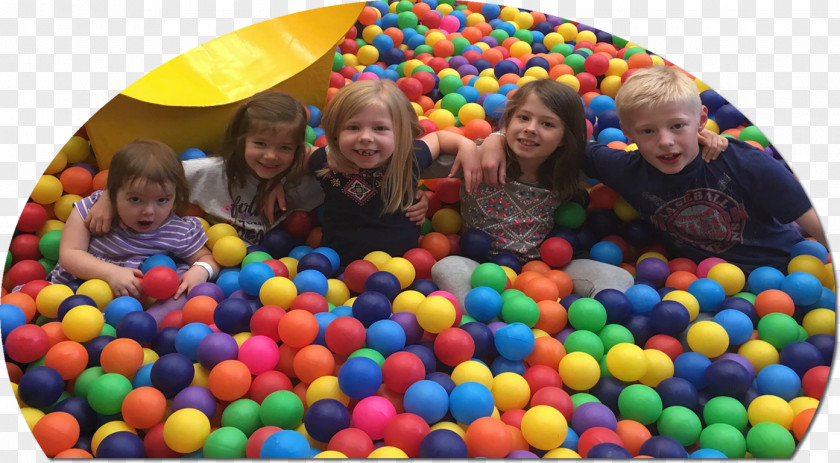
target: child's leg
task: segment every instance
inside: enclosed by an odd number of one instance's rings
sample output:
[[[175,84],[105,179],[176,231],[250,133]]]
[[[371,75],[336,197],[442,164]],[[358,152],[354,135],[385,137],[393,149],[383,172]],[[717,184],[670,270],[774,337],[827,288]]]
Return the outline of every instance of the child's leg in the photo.
[[[610,288],[624,292],[635,283],[634,277],[627,271],[619,267],[597,261],[586,259],[575,259],[565,266],[561,270],[568,274],[573,281],[574,285],[574,293],[584,297],[592,297],[602,290]]]
[[[476,261],[465,257],[457,256],[447,256],[433,265],[431,272],[433,281],[442,290],[450,292],[455,296],[462,308],[464,307],[464,299],[468,292],[472,289],[470,281],[472,273],[479,265]]]

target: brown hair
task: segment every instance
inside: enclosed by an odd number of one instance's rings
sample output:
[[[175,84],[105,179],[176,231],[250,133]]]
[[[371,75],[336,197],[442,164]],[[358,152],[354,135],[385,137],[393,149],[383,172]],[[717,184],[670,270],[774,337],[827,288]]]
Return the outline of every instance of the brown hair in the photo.
[[[244,157],[245,149],[245,140],[248,135],[267,129],[275,131],[291,130],[294,138],[298,142],[292,163],[288,168],[271,179],[260,179],[254,202],[256,209],[261,211],[268,194],[281,183],[282,179],[287,176],[291,180],[296,180],[303,174],[306,148],[305,142],[307,121],[306,109],[299,101],[287,94],[275,91],[263,91],[254,95],[237,109],[226,130],[221,152],[224,159],[229,193],[233,196],[233,188],[244,186],[247,179],[252,175]]]
[[[620,120],[627,120],[632,112],[639,109],[654,111],[662,105],[673,103],[687,103],[692,112],[699,116],[702,104],[699,95],[698,88],[694,81],[681,70],[674,66],[653,66],[635,71],[620,88],[615,99],[616,110]]]
[[[159,141],[148,139],[138,139],[127,144],[120,148],[112,158],[109,168],[106,185],[111,203],[115,209],[117,202],[117,195],[120,189],[136,181],[140,181],[160,185],[171,183],[175,188],[175,197],[173,203],[173,210],[180,215],[185,212],[189,202],[189,189],[184,170],[178,155],[167,145]]]
[[[391,80],[362,80],[345,86],[337,92],[325,109],[322,120],[329,147],[328,156],[333,156],[341,161],[347,161],[338,146],[338,135],[348,119],[374,105],[380,105],[388,110],[393,122],[394,144],[394,152],[388,162],[383,178],[381,192],[383,200],[383,213],[390,213],[405,209],[413,203],[415,184],[413,178],[414,169],[417,163],[414,153],[413,141],[424,132],[418,118],[405,94]],[[330,169],[323,169],[318,172],[319,177],[325,175]]]
[[[503,116],[504,127],[506,128],[519,108],[523,105],[528,96],[533,94],[547,107],[558,116],[564,125],[564,133],[562,142],[543,163],[538,170],[538,180],[540,185],[551,189],[557,193],[561,201],[580,195],[579,181],[584,159],[587,134],[584,108],[579,95],[568,86],[551,79],[538,79],[525,84],[512,95],[506,105]],[[506,169],[510,178],[517,178],[522,172],[512,150],[505,144]]]

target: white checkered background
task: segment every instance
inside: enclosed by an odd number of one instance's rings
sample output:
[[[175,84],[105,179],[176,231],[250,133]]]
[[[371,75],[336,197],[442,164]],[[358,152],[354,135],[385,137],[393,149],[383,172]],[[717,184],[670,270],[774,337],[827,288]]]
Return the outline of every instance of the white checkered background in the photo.
[[[840,70],[836,49],[840,49],[840,5],[829,0],[785,2],[734,2],[730,0],[653,0],[577,0],[569,3],[546,0],[505,1],[504,5],[526,8],[575,20],[625,38],[669,59],[717,90],[761,128],[791,166],[809,194],[827,232],[832,249],[840,248],[840,157],[829,157],[829,145],[840,146],[840,132],[828,128],[840,126],[840,80],[828,76]],[[211,0],[167,1],[132,1],[54,2],[47,0],[17,0],[6,4],[0,15],[0,237],[0,256],[4,258],[20,211],[40,175],[65,141],[99,108],[134,81],[166,61],[213,38],[263,20],[308,9],[350,2],[331,0],[308,0],[299,2]],[[794,461],[840,462],[840,406],[838,382],[832,380],[808,436],[794,456]],[[0,368],[0,461],[46,461],[19,412],[4,369]]]

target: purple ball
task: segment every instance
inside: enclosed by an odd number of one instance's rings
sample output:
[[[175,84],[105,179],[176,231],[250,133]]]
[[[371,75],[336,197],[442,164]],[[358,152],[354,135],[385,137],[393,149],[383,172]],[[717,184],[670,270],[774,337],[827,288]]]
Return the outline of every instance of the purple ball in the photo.
[[[426,346],[421,344],[413,344],[405,346],[404,350],[415,354],[423,362],[426,375],[435,372],[436,368],[436,358],[433,350]]]
[[[146,313],[153,316],[158,326],[160,326],[161,321],[170,313],[174,311],[181,310],[187,301],[187,297],[180,297],[177,299],[170,298],[156,301],[146,310]]]
[[[449,67],[453,69],[456,69],[463,65],[468,64],[469,64],[469,60],[459,55],[455,55],[457,56],[452,56],[449,60]]]
[[[501,321],[496,321],[494,322],[488,323],[487,326],[491,331],[494,335],[499,329],[507,325],[507,324]]]
[[[508,454],[506,458],[539,458],[537,455],[532,452],[525,450],[516,450]]]
[[[237,359],[238,353],[238,344],[231,334],[221,332],[214,332],[204,337],[198,344],[197,353],[199,363],[205,368],[209,370],[222,361]]]
[[[642,259],[636,266],[636,278],[646,280],[652,283],[657,289],[664,285],[665,281],[670,274],[670,269],[667,263],[660,259],[653,257]]]
[[[574,329],[570,327],[562,330],[554,336],[554,337],[562,343],[566,343],[565,342],[567,338],[574,330]]]
[[[492,48],[498,46],[499,44],[497,40],[493,37],[491,36],[485,36],[480,39],[480,42],[486,43],[488,45]]]
[[[216,411],[217,401],[210,391],[206,387],[195,385],[184,388],[178,392],[173,399],[172,404],[172,412],[182,409],[189,408],[197,409],[205,414],[208,418],[212,418]]]
[[[400,325],[405,333],[406,339],[405,344],[410,345],[419,343],[424,331],[417,322],[416,316],[413,312],[404,311],[402,312],[394,313],[390,318],[390,320],[394,321]]]
[[[587,402],[580,405],[575,410],[571,422],[572,429],[579,435],[588,429],[594,427],[602,427],[616,431],[617,427],[617,421],[614,413],[605,405],[599,402]]]
[[[741,366],[745,368],[751,377],[755,377],[755,370],[751,362],[747,358],[742,355],[736,353],[728,352],[718,357],[716,360],[732,360],[738,362]]]
[[[224,292],[219,286],[214,283],[210,282],[205,282],[195,286],[188,293],[188,298],[192,298],[201,295],[207,296],[213,298],[217,303],[222,301],[224,298]]]
[[[473,65],[469,63],[457,67],[456,69],[461,77],[468,75],[478,75],[479,73],[478,69]]]

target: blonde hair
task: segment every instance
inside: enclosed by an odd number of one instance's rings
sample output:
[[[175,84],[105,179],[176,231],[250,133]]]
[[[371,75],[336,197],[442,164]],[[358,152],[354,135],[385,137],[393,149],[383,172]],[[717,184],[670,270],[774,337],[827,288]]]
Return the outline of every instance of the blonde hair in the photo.
[[[681,70],[674,66],[653,66],[635,71],[620,88],[615,99],[616,110],[620,120],[628,120],[631,112],[641,109],[652,110],[663,105],[674,103],[687,103],[693,113],[700,114],[701,110],[701,102],[696,84]]]
[[[112,206],[116,212],[117,196],[120,189],[138,181],[148,184],[156,184],[162,186],[170,182],[175,188],[175,197],[173,203],[173,210],[180,215],[185,212],[189,201],[189,189],[184,170],[178,155],[167,145],[159,141],[148,139],[137,139],[120,148],[112,158],[107,177],[106,186]]]
[[[278,186],[285,177],[293,181],[302,176],[305,168],[306,147],[305,143],[307,120],[306,109],[299,101],[287,94],[270,90],[257,93],[238,108],[227,127],[221,151],[221,155],[224,160],[229,192],[232,197],[234,187],[243,187],[251,174],[244,157],[246,136],[268,129],[276,132],[290,130],[296,143],[292,165],[271,179],[260,179],[254,202],[256,210],[261,210],[268,194]]]
[[[348,161],[338,146],[338,136],[347,120],[374,105],[379,105],[387,110],[391,116],[394,138],[394,152],[386,165],[381,188],[383,203],[383,213],[391,213],[408,208],[414,201],[415,180],[413,174],[417,166],[413,141],[424,132],[416,114],[406,96],[391,80],[363,80],[346,85],[336,93],[325,109],[322,119],[322,126],[326,135],[329,149],[328,156],[335,157],[339,162]],[[329,173],[329,168],[318,170],[317,176],[323,176]]]

